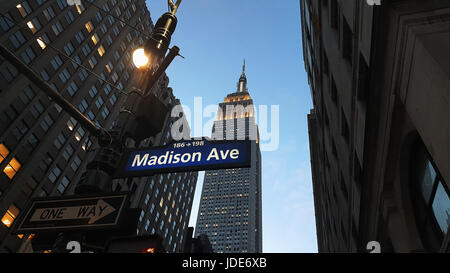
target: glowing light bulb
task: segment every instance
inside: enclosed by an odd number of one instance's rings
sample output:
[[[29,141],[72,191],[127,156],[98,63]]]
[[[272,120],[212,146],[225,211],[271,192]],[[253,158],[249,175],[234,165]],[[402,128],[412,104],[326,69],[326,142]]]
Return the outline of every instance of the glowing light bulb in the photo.
[[[149,62],[149,59],[145,53],[145,51],[143,48],[139,48],[133,51],[133,62],[136,67],[139,68],[146,66]]]

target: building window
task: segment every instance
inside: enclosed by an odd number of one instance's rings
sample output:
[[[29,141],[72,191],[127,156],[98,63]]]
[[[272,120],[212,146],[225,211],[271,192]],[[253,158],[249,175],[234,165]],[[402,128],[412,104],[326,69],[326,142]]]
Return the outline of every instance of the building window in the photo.
[[[412,148],[411,164],[410,168],[412,195],[412,200],[414,205],[416,218],[416,223],[420,233],[422,241],[426,249],[431,252],[439,252],[443,239],[447,233],[450,223],[450,192],[441,176],[425,146],[418,136]]]
[[[81,127],[80,126],[75,134],[75,138],[78,142],[81,141],[82,137],[83,138],[85,134],[85,130]]]
[[[45,43],[43,38],[41,37],[37,38],[36,40],[38,44],[41,48],[43,50],[47,47],[46,43]]]
[[[28,3],[26,2],[28,1],[25,1],[20,4],[16,5],[16,7],[21,15],[23,16],[21,17],[26,17],[27,15],[31,13],[31,9]]]
[[[53,125],[54,121],[49,115],[46,115],[42,121],[41,121],[40,125],[44,132],[47,132],[49,128]]]
[[[81,14],[84,10],[84,6],[83,8],[82,4],[76,4],[76,8],[78,13]]]
[[[69,144],[68,144],[62,155],[63,155],[63,158],[67,161],[69,161],[70,157],[73,155],[74,151],[73,147]]]
[[[59,151],[64,144],[65,144],[66,140],[66,138],[60,133],[54,141],[54,145]]]
[[[108,96],[109,94],[112,90],[111,86],[108,84],[106,84],[104,88],[104,91]]]
[[[67,82],[71,76],[70,75],[70,74],[67,69],[66,67],[62,72],[58,75],[60,79],[63,84]]]
[[[47,9],[43,10],[43,12],[47,20],[50,21],[55,17],[55,14],[52,7],[50,5]]]
[[[27,64],[29,64],[33,61],[36,56],[32,48],[31,47],[27,47],[21,54],[21,57],[23,61]]]
[[[44,173],[48,170],[50,166],[53,162],[53,160],[52,156],[48,153],[47,153],[44,158],[40,161],[39,166],[39,167],[42,171]]]
[[[80,70],[79,76],[82,81],[84,81],[89,75],[87,71],[83,68]]]
[[[70,180],[65,176],[64,176],[61,181],[62,182],[58,185],[57,189],[59,193],[63,194],[67,187],[70,184]]]
[[[2,163],[5,158],[9,155],[9,151],[7,147],[3,144],[0,144],[0,163]]]
[[[17,141],[20,141],[24,135],[28,132],[29,128],[28,127],[25,123],[24,120],[20,120],[17,125],[12,131],[12,133],[15,137]]]
[[[117,97],[114,93],[110,98],[110,102],[113,106],[117,100]]]
[[[67,88],[67,92],[71,95],[69,96],[74,96],[74,94],[78,91],[78,87],[75,82],[71,82],[68,86]]]
[[[10,162],[8,164],[4,169],[3,171],[10,179],[14,179],[13,178],[19,170],[21,168],[21,164],[20,163],[17,159],[13,158],[12,158]]]
[[[83,113],[85,113],[87,109],[89,106],[86,100],[84,99],[83,99],[78,107],[79,110]]]
[[[100,45],[97,51],[99,52],[97,53],[101,56],[103,56],[105,52],[105,50],[103,46],[104,45]]]
[[[25,144],[25,148],[30,155],[35,148],[36,148],[39,143],[39,141],[35,135],[31,133],[27,139],[27,143]]]
[[[37,17],[34,18],[30,21],[27,22],[27,25],[29,29],[30,29],[33,34],[35,34],[41,27],[40,23]]]
[[[81,164],[81,159],[77,156],[79,155],[75,155],[73,161],[71,165],[72,170],[75,172],[77,171]]]
[[[113,68],[113,66],[111,62],[107,62],[109,63],[105,65],[105,66],[109,73],[111,73],[111,72]]]
[[[55,166],[55,167],[51,172],[48,177],[51,182],[54,183],[58,178],[61,173],[61,169],[57,166]]]
[[[57,0],[57,3],[60,9],[62,10],[67,7],[67,0]]]
[[[66,54],[66,55],[70,56],[74,51],[75,50],[71,42],[70,41],[64,46],[64,50]]]
[[[75,19],[74,14],[73,16],[72,11],[69,10],[65,15],[66,20],[68,24],[71,24]]]
[[[95,17],[96,17],[98,23],[100,23],[102,20],[103,19],[101,13],[99,12],[97,12]]]
[[[91,49],[89,45],[90,44],[85,44],[87,45],[83,46],[82,50],[83,54],[87,57],[91,51]]]
[[[86,138],[82,145],[82,149],[85,151],[88,151],[92,145],[92,141],[88,138]]]
[[[93,68],[94,68],[97,63],[97,61],[95,57],[96,56],[91,56],[91,57],[88,61],[92,69]]]
[[[4,69],[1,73],[1,74],[5,80],[9,83],[13,81],[18,74],[18,72],[16,68],[14,66],[6,65]]]
[[[102,111],[101,113],[104,119],[106,119],[108,116],[110,112],[107,106],[105,106]]]
[[[85,25],[85,27],[89,33],[92,32],[92,31],[94,28],[91,22],[92,21],[88,21]]]
[[[58,20],[53,26],[52,24],[52,28],[53,30],[55,35],[58,36],[63,30],[63,28],[60,22]]]
[[[23,91],[19,96],[19,97],[24,104],[26,105],[30,103],[33,99],[35,97],[35,93],[31,88],[30,86],[26,86]]]
[[[99,110],[101,107],[104,103],[104,102],[101,96],[99,96],[95,102],[95,106],[96,105]]]
[[[97,46],[97,44],[99,41],[100,40],[97,34],[95,32],[94,35],[91,36],[91,39],[95,46],[96,44]]]
[[[60,55],[55,55],[55,57],[54,58],[50,60],[50,62],[55,71],[59,70],[58,69],[63,63],[60,57],[58,56]]]
[[[2,218],[2,223],[9,228],[17,217],[20,211],[16,206],[12,204]]]
[[[2,31],[6,32],[11,28],[14,26],[14,21],[10,15],[9,13],[5,13],[4,15],[3,13],[3,17],[0,17],[0,27],[4,30]]]

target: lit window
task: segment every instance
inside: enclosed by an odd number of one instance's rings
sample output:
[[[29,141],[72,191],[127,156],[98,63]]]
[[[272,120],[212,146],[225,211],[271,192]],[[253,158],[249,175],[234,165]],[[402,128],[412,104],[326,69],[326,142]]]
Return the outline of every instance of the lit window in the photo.
[[[97,42],[98,44],[99,38],[97,34],[94,34],[94,36],[93,34],[91,38],[93,42],[96,46]]]
[[[11,179],[15,176],[19,169],[20,169],[21,165],[14,157],[4,169],[3,172]]]
[[[2,219],[2,223],[8,227],[10,227],[18,215],[19,214],[19,210],[15,205],[11,205],[5,214]]]
[[[98,49],[98,54],[101,56],[103,56],[105,52],[105,50],[103,46],[101,44]]]
[[[43,37],[38,37],[40,38],[36,39],[38,43],[41,48],[41,49],[45,49],[47,45],[45,43],[42,38]]]
[[[106,66],[105,66],[109,73],[111,73],[113,67],[110,61],[107,65],[106,63]]]
[[[73,131],[77,124],[77,121],[72,117],[70,117],[67,123],[67,125],[70,131]]]
[[[34,35],[35,32],[36,33],[37,30],[34,25],[33,22],[29,21],[27,24],[27,25]]]
[[[93,26],[91,22],[89,20],[85,25],[86,28],[89,33],[93,30],[94,27]]]
[[[76,8],[79,14],[80,14],[84,11],[84,7],[80,4],[76,4]]]
[[[9,150],[2,144],[0,144],[0,163],[3,162],[4,159],[8,156],[9,152]]]
[[[16,7],[22,16],[22,17],[26,17],[30,12],[31,14],[31,9],[26,1],[21,4],[16,5]]]
[[[81,127],[80,126],[75,134],[75,138],[78,142],[81,141],[81,140],[85,134],[85,130]]]

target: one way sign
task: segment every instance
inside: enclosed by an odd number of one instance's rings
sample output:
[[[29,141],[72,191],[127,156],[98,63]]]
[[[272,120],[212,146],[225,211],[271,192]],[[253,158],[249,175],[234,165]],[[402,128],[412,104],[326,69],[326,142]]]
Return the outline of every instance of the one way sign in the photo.
[[[80,229],[98,227],[117,227],[119,223],[120,217],[127,203],[127,193],[113,194],[101,196],[89,197],[74,196],[49,200],[50,199],[39,199],[33,200],[31,205],[17,229],[18,233],[34,232],[50,230],[73,229]]]
[[[44,208],[36,209],[30,220],[30,222],[42,221],[57,220],[87,219],[89,219],[88,224],[92,224],[98,220],[102,218],[115,211],[116,209],[108,204],[103,200],[101,199],[97,201],[97,204],[89,206],[84,205],[80,206],[66,207]]]

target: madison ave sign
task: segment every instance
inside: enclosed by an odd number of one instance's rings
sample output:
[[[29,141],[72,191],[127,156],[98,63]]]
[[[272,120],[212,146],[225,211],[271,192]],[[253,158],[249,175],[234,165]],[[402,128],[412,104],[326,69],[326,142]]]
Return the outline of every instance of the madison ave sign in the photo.
[[[240,141],[220,141],[198,140],[188,140],[190,141],[174,142],[166,146],[136,150],[137,149],[131,149],[126,153],[115,177],[131,177],[146,176],[161,173],[191,171],[198,171],[216,169],[239,168],[250,167],[251,142],[246,140]]]
[[[17,233],[22,233],[52,230],[67,229],[79,229],[99,227],[118,227],[120,218],[128,201],[127,199],[128,193],[122,193],[118,194],[113,194],[91,197],[84,197],[80,196],[46,199],[34,199],[28,209],[26,214],[20,223],[17,229]]]

